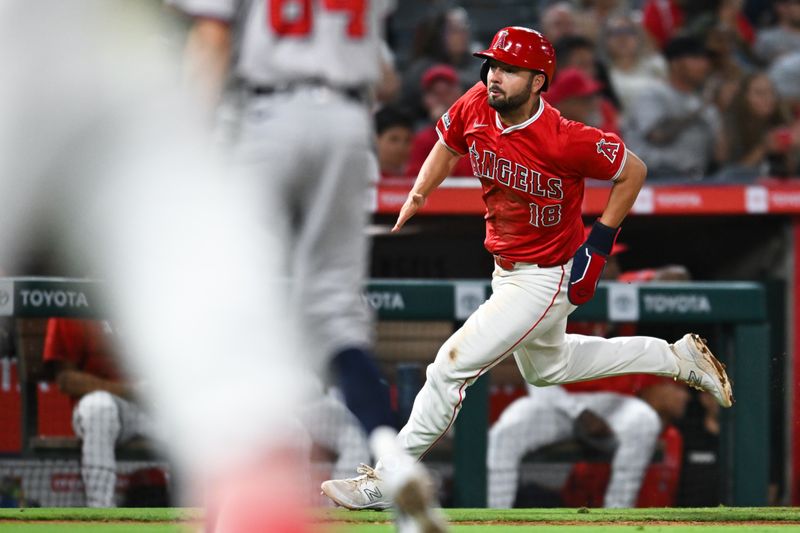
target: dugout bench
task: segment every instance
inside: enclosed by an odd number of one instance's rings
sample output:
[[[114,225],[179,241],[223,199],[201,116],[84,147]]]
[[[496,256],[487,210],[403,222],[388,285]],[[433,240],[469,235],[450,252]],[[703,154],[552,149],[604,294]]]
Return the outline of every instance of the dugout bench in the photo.
[[[719,326],[719,338],[711,339],[715,354],[726,363],[735,388],[736,405],[722,414],[722,468],[730,474],[722,495],[729,504],[740,506],[766,505],[769,468],[768,363],[770,358],[765,289],[758,283],[649,283],[645,285],[602,282],[594,299],[575,311],[571,317],[575,320],[650,323],[712,324]],[[36,351],[37,333],[26,320],[50,317],[101,318],[103,313],[101,284],[89,280],[29,278],[0,278],[0,315],[17,318],[18,353],[23,354]],[[381,280],[369,283],[365,296],[382,321],[463,321],[489,296],[489,281],[419,281]],[[472,386],[455,425],[454,462],[456,494],[454,503],[460,507],[481,507],[486,505],[486,460],[489,375],[485,375]],[[22,389],[22,429],[24,454],[31,456],[42,443],[36,441],[36,368],[25,368],[27,357],[20,357],[20,382]]]
[[[0,278],[0,316],[13,317],[15,341],[18,363],[21,398],[21,441],[23,458],[58,458],[80,456],[80,440],[73,436],[39,436],[39,430],[37,389],[40,381],[48,381],[42,358],[47,319],[53,317],[99,319],[103,317],[100,286],[97,281],[57,278],[26,277],[22,278]],[[137,437],[117,447],[117,458],[121,460],[152,460],[156,455],[146,439]]]

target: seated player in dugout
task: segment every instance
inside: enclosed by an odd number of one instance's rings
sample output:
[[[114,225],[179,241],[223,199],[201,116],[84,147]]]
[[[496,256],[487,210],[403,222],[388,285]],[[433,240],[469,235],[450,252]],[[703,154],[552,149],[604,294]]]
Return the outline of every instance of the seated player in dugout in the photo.
[[[669,378],[640,374],[632,374],[565,385],[540,388],[528,385],[529,395],[519,398],[510,404],[490,431],[487,455],[489,506],[500,508],[540,506],[535,500],[543,500],[541,492],[531,498],[529,490],[518,491],[521,464],[525,455],[550,445],[572,438],[589,448],[610,456],[609,462],[581,461],[575,463],[556,504],[552,498],[543,498],[552,505],[575,507],[609,507],[613,508],[667,506],[675,505],[682,460],[682,436],[673,425],[682,418],[690,397],[687,388]],[[662,452],[657,463],[650,463],[657,448]]]
[[[115,445],[128,441],[137,436],[152,436],[151,422],[141,407],[135,403],[133,387],[123,377],[116,364],[114,354],[114,332],[110,323],[106,321],[53,318],[48,321],[45,339],[43,358],[47,369],[54,378],[61,391],[73,399],[73,430],[82,439],[81,458],[81,473],[85,490],[87,507],[115,507],[116,471]]]
[[[437,125],[441,141],[432,149],[402,207],[393,231],[399,231],[423,206],[427,197],[445,180],[460,157],[468,155],[482,187],[482,198],[486,205],[486,248],[495,258],[491,295],[441,347],[426,372],[427,381],[417,396],[407,424],[398,435],[398,444],[413,458],[421,460],[451,428],[472,382],[511,355],[525,380],[535,386],[556,385],[618,375],[644,373],[670,377],[711,393],[722,407],[731,407],[734,395],[725,369],[698,334],[688,333],[673,342],[645,336],[607,338],[566,333],[567,317],[579,306],[591,300],[623,222],[644,184],[648,168],[615,134],[565,119],[541,97],[555,74],[555,53],[550,42],[537,31],[522,27],[507,27],[498,31],[488,49],[474,54],[484,60],[480,80],[445,113]],[[325,481],[321,488],[335,503],[351,509],[378,508],[387,502],[382,496],[393,466],[382,458],[374,469],[363,469],[357,478]],[[612,182],[607,203],[585,239],[581,209],[586,178]]]

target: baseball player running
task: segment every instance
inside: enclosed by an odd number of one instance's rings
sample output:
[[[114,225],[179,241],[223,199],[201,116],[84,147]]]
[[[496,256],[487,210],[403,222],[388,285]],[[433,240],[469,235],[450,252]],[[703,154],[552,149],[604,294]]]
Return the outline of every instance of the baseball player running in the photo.
[[[638,336],[609,339],[565,333],[568,314],[591,298],[623,221],[645,181],[646,166],[617,136],[565,119],[540,96],[550,85],[556,67],[553,47],[540,33],[524,27],[507,27],[497,32],[488,50],[474,54],[484,60],[480,81],[463,95],[437,123],[440,142],[431,150],[402,208],[393,231],[398,231],[415,214],[463,155],[470,158],[474,175],[481,181],[486,210],[486,248],[495,258],[491,297],[445,342],[427,371],[427,381],[416,399],[408,422],[398,435],[399,444],[413,457],[422,458],[452,426],[462,404],[468,386],[512,353],[526,382],[539,386],[631,373],[647,373],[673,377],[712,394],[724,408],[733,402],[731,386],[722,364],[717,361],[701,338],[690,333],[672,344],[657,338]],[[369,497],[379,492],[392,466],[379,461],[377,467],[354,479],[325,481],[321,488],[333,501],[352,509],[376,507],[384,502]],[[606,207],[585,240],[580,211],[586,177],[613,182]]]

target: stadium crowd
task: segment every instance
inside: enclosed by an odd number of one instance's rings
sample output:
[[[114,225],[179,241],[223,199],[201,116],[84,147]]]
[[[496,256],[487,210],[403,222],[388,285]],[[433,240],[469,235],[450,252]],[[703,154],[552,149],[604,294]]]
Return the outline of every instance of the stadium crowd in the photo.
[[[800,134],[800,4],[794,0],[755,1],[735,0],[610,0],[530,1],[534,19],[514,21],[540,30],[556,47],[557,71],[554,83],[543,97],[568,118],[619,133],[648,166],[650,183],[669,180],[725,182],[788,178],[797,174]],[[475,37],[496,30],[494,21],[471,15],[479,3],[465,0],[462,5],[440,2],[403,2],[397,13],[417,11],[420,16],[410,43],[394,42],[394,63],[401,79],[396,90],[385,95],[376,116],[378,139],[377,145],[382,177],[415,176],[436,137],[433,123],[458,97],[478,80],[480,61],[470,55],[483,44]],[[459,176],[471,176],[468,161],[461,161],[453,174]],[[506,13],[515,13],[514,2],[504,2]],[[400,33],[390,25],[389,38]]]

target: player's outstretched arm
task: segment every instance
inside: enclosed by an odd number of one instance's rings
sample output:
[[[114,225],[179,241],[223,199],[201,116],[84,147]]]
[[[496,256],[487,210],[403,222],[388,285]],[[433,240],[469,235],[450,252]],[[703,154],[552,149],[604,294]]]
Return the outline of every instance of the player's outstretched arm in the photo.
[[[398,232],[403,226],[423,205],[428,195],[435,190],[450,173],[461,155],[454,152],[439,141],[433,148],[426,159],[412,188],[400,212],[396,223],[391,232]]]

